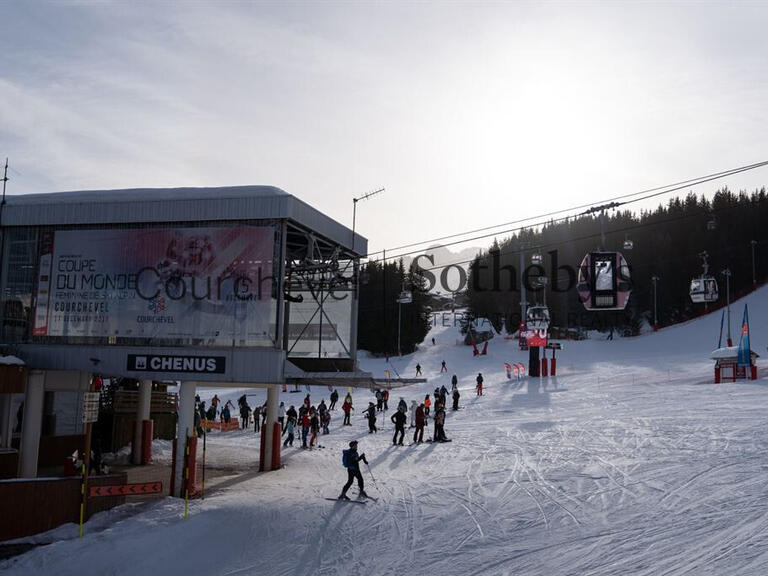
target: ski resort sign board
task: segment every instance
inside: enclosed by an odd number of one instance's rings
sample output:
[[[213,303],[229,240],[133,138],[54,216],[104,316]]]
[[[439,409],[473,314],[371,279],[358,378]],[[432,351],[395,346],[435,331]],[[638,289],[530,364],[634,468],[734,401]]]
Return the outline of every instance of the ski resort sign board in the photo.
[[[203,339],[210,345],[240,341],[263,341],[269,334],[273,271],[274,229],[268,226],[218,228],[61,230],[45,233],[42,242],[33,334],[37,336],[70,337],[123,337],[134,338]]]

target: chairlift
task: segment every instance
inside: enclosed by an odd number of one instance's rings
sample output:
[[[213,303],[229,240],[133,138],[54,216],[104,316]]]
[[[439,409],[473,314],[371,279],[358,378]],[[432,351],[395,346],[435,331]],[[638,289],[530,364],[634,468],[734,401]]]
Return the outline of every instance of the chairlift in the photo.
[[[543,259],[542,255],[538,252],[534,252],[531,257],[531,260],[532,264],[536,265],[540,265],[543,261]]]
[[[625,310],[632,288],[630,272],[628,264],[621,252],[612,252],[594,251],[585,256],[579,268],[577,288],[580,299],[587,310],[591,311],[610,310]]]
[[[693,303],[709,303],[716,302],[719,297],[718,283],[716,279],[708,274],[708,253],[705,251],[699,254],[702,259],[702,265],[703,271],[702,275],[693,279],[690,284],[689,295]]]
[[[541,330],[545,331],[549,329],[550,319],[549,310],[547,306],[536,305],[528,308],[526,315],[526,325],[529,330]]]
[[[626,250],[632,250],[634,246],[633,240],[629,239],[628,236],[625,236],[625,239],[623,243],[623,249]]]

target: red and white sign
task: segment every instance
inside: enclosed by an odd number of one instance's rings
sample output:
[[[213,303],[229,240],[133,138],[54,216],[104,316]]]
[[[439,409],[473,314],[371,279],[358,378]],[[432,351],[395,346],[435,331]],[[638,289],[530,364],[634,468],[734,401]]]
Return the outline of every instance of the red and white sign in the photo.
[[[89,492],[89,497],[123,496],[121,495],[145,495],[162,493],[162,482],[152,482],[148,483],[140,483],[119,485],[103,486],[91,486]]]

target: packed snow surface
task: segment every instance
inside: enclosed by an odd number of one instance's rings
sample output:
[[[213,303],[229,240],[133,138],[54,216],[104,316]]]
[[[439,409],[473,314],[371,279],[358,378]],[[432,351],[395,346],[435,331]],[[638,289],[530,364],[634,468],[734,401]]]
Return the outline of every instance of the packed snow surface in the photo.
[[[558,377],[519,381],[505,379],[503,362],[528,362],[513,340],[492,339],[487,356],[473,357],[471,348],[455,344],[459,335],[450,315],[440,317],[419,351],[407,357],[390,359],[361,358],[362,368],[382,376],[386,368],[412,378],[419,362],[429,382],[392,391],[388,412],[378,418],[379,433],[369,435],[361,413],[373,396],[369,390],[354,390],[353,427],[341,427],[341,411],[335,410],[329,435],[319,437],[325,449],[301,450],[299,441],[284,451],[284,468],[274,473],[254,473],[259,438],[250,431],[210,434],[209,452],[226,458],[240,474],[189,506],[189,518],[183,519],[184,501],[170,498],[116,509],[88,521],[82,541],[73,525],[36,538],[55,542],[0,564],[0,573],[74,575],[88,574],[279,575],[394,575],[422,573],[445,575],[548,574],[639,575],[768,574],[767,433],[768,380],[764,379],[764,357],[758,381],[713,385],[713,362],[709,357],[718,344],[719,312],[692,322],[638,337],[566,342],[558,357]],[[413,445],[393,447],[390,418],[400,397],[419,400],[455,375],[459,377],[462,410],[447,413],[446,432],[453,442]],[[367,492],[379,500],[361,505],[333,501],[346,479],[340,452],[355,438],[371,464],[363,469]],[[744,302],[750,302],[752,348],[763,356],[768,338],[768,290],[762,289],[731,307],[736,336]],[[202,398],[234,399],[243,392],[233,389],[199,389]],[[281,401],[298,406],[306,392],[281,394]],[[326,387],[311,389],[313,404],[330,395]],[[475,396],[475,376],[483,372],[484,396]],[[265,390],[253,390],[250,405],[264,402]],[[441,361],[446,360],[448,372],[440,374]]]

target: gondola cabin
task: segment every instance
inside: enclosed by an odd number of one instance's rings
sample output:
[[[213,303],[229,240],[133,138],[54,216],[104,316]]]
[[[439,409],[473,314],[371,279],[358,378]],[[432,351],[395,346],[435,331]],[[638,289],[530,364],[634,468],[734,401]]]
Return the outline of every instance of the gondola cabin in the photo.
[[[628,302],[632,287],[629,267],[625,258],[620,252],[592,252],[585,256],[579,269],[577,289],[580,299],[587,310],[624,310]]]
[[[692,302],[697,303],[709,303],[716,302],[719,297],[718,285],[716,279],[710,276],[701,276],[700,278],[695,278],[691,281],[689,293]]]

